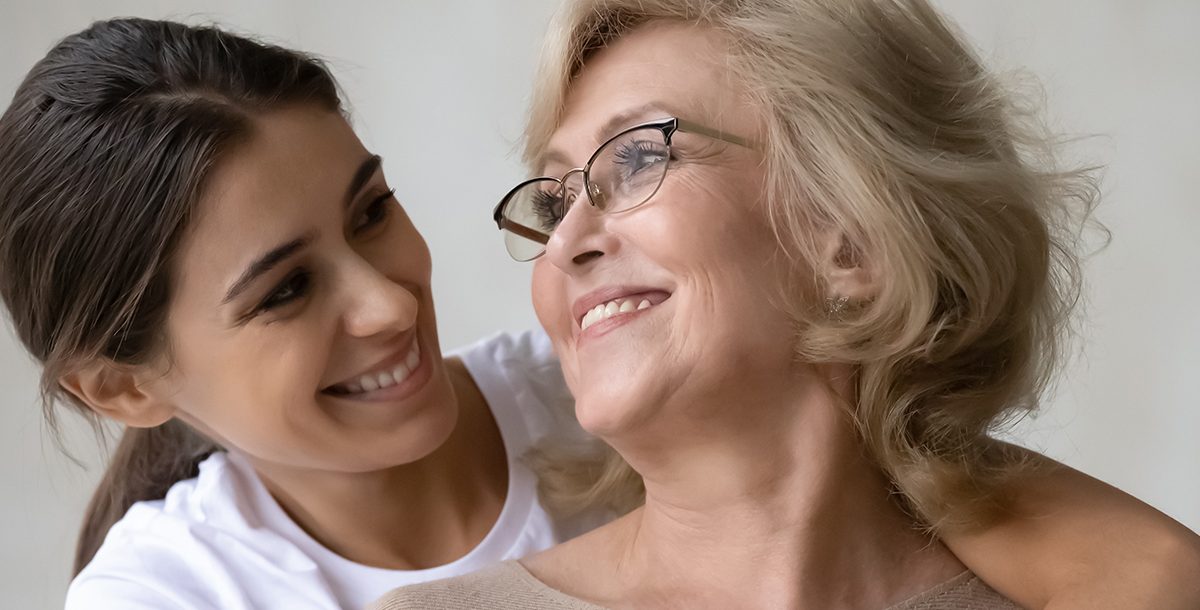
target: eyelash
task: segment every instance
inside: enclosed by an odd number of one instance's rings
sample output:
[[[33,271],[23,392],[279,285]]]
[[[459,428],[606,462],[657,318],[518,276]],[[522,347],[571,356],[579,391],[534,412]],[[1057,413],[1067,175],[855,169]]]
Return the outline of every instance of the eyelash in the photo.
[[[361,225],[356,225],[353,230],[356,234],[361,232],[380,223],[387,218],[388,213],[392,210],[385,204],[394,197],[395,189],[390,189],[369,203],[362,212],[367,215],[367,222]]]
[[[310,287],[311,279],[311,273],[303,270],[299,270],[290,275],[273,290],[254,310],[251,316],[270,311],[288,304],[306,295]],[[366,222],[354,227],[353,232],[357,234],[381,223],[386,219],[390,210],[386,205],[387,201],[393,197],[396,189],[389,189],[366,206],[363,212],[366,216]]]
[[[311,281],[311,274],[303,270],[298,270],[289,276],[266,297],[255,310],[254,314],[266,312],[290,303],[304,296],[308,291]],[[288,294],[289,289],[292,293]]]

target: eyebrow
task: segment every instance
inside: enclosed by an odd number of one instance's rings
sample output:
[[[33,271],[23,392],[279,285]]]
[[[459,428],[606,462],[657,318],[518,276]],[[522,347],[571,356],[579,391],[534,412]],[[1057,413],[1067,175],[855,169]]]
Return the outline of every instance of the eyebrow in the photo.
[[[255,260],[243,273],[228,291],[221,304],[227,304],[238,297],[257,278],[275,268],[282,262],[306,247],[313,241],[314,236],[310,234],[293,240],[272,249]]]
[[[595,139],[597,143],[603,143],[619,131],[632,126],[638,122],[642,122],[670,117],[679,117],[678,113],[670,110],[668,105],[659,101],[652,101],[647,103],[621,111],[605,121],[595,133]],[[544,171],[545,166],[552,161],[557,162],[570,166],[571,162],[563,152],[557,149],[550,149],[541,155],[537,164],[539,171]]]
[[[315,234],[311,232],[273,248],[256,259],[233,284],[223,299],[222,304],[227,304],[235,299],[242,293],[259,277],[275,268],[281,263],[305,248],[315,239]],[[351,179],[344,197],[344,206],[349,207],[358,193],[374,175],[383,162],[380,155],[371,155],[360,164]]]
[[[373,154],[363,161],[351,179],[344,197],[345,204],[348,208],[358,193],[369,181],[380,167],[382,163],[381,155]]]
[[[668,105],[659,101],[652,101],[642,105],[627,109],[612,116],[602,124],[596,133],[596,142],[603,142],[614,135],[619,131],[632,126],[637,123],[652,120],[666,118],[670,116],[678,117],[678,113],[668,109]]]

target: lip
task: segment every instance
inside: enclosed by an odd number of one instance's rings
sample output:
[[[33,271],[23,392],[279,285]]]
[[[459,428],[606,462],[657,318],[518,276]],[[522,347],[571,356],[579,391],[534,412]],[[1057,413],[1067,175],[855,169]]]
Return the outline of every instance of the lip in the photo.
[[[657,306],[671,297],[672,291],[661,287],[641,286],[627,286],[623,285],[604,287],[590,292],[577,299],[571,307],[576,329],[581,329],[583,317],[592,309],[603,303],[623,298],[635,296],[642,296],[651,301],[652,305]],[[604,324],[615,319],[615,318],[596,323],[596,326]]]
[[[327,397],[360,403],[392,402],[411,398],[417,395],[426,387],[433,376],[435,360],[439,360],[422,343],[420,349],[420,360],[417,366],[402,383],[372,391],[354,394],[340,394],[322,391],[322,395]],[[387,366],[395,366],[401,361],[389,359],[390,365],[386,365],[382,370],[389,370]],[[409,341],[406,345],[411,346],[413,342]],[[407,348],[402,354],[407,356]]]
[[[418,333],[414,329],[398,340],[396,350],[388,356],[378,362],[370,368],[324,387],[319,392],[329,394],[330,390],[336,386],[352,384],[362,377],[368,375],[375,375],[392,370],[406,359],[414,343],[419,343]],[[421,350],[422,361],[418,368],[424,364],[426,350],[423,344]]]
[[[659,305],[643,310],[637,310],[614,316],[592,324],[586,330],[576,329],[576,344],[580,349],[603,336],[617,329],[633,322],[646,315],[654,314],[663,305]]]

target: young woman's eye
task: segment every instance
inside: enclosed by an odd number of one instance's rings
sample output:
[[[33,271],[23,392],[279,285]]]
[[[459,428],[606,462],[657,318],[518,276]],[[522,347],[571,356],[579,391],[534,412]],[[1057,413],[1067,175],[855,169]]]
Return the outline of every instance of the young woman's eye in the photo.
[[[311,281],[310,273],[304,272],[296,272],[286,279],[258,306],[257,311],[262,312],[270,311],[288,304],[301,298],[307,294]]]
[[[384,194],[371,201],[363,210],[359,215],[354,225],[353,230],[356,234],[379,224],[385,220],[391,211],[391,205],[395,190],[391,189]]]

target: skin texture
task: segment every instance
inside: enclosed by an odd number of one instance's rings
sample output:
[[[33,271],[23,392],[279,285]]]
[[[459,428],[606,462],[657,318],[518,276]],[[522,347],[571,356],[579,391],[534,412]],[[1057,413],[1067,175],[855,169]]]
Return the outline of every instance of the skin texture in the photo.
[[[174,264],[175,283],[161,358],[138,368],[95,363],[62,382],[96,410],[131,425],[153,426],[175,416],[248,455],[276,498],[300,525],[329,548],[359,563],[400,569],[439,566],[463,555],[480,541],[498,517],[507,482],[503,446],[486,404],[459,361],[441,361],[430,292],[428,250],[377,172],[346,201],[346,190],[368,154],[340,115],[299,106],[257,117],[255,132],[218,165]],[[623,217],[589,218],[581,207],[564,224],[536,271],[535,299],[542,321],[556,338],[586,426],[619,442],[657,490],[678,489],[614,526],[614,534],[580,540],[596,557],[627,562],[619,583],[595,583],[601,600],[621,586],[652,602],[690,590],[696,574],[671,574],[658,589],[637,581],[636,564],[706,556],[716,547],[743,554],[746,565],[772,565],[765,603],[802,601],[786,577],[794,573],[841,585],[837,590],[801,593],[832,605],[890,599],[942,579],[962,568],[942,547],[913,534],[879,491],[882,480],[853,450],[843,423],[829,416],[829,396],[813,391],[812,375],[844,378],[845,370],[800,370],[784,363],[786,326],[774,303],[771,240],[758,214],[758,163],[754,152],[682,133],[675,145],[687,157],[654,202]],[[1118,582],[1111,569],[1136,548],[1159,585],[1191,564],[1196,549],[1178,543],[1157,512],[1067,469],[1031,490],[1030,513],[972,538],[947,540],[956,553],[994,585],[1031,608],[1059,599],[1094,601],[1087,583]],[[583,271],[596,251],[607,257],[605,282],[652,284],[671,291],[671,298],[641,322],[649,338],[618,329],[587,346],[576,339],[572,318],[554,310],[554,303],[596,278]],[[412,395],[372,403],[333,397],[320,390],[370,369],[415,335],[430,369],[427,382]],[[630,109],[645,96],[688,103],[628,117],[625,124],[676,113],[733,133],[754,134],[738,99],[675,95],[677,83],[646,82],[642,88],[607,91]],[[261,253],[306,234],[312,242],[224,304],[229,288]],[[566,160],[585,158],[604,135],[582,122],[557,142]],[[1130,541],[1159,540],[1151,546],[1090,536],[1084,516],[1126,524]],[[906,576],[869,585],[831,577],[850,567],[879,575],[900,562]],[[843,290],[870,291],[870,276],[850,269],[840,275]],[[1057,562],[1068,550],[1073,557],[1114,557],[1107,573],[1090,564]],[[654,451],[653,439],[673,434],[690,441],[676,452]],[[775,447],[758,464],[734,459],[744,451]],[[806,544],[809,554],[775,546],[781,530],[787,543]],[[631,543],[655,532],[663,545],[634,548]],[[710,67],[693,66],[696,79],[725,78]],[[795,488],[826,501],[792,503]],[[745,585],[731,576],[717,584],[740,593]],[[1060,510],[1040,519],[1042,509],[1094,506],[1096,511]],[[864,532],[836,529],[851,514]],[[697,509],[699,500],[719,502],[717,513]],[[710,394],[702,389],[738,387],[756,390]],[[894,554],[875,558],[881,539]],[[649,358],[662,365],[657,375],[647,374]],[[646,79],[655,73],[653,62],[639,66]],[[258,311],[273,294],[279,306]],[[312,273],[309,284],[296,280],[300,271]],[[731,527],[709,531],[718,519]]]
[[[176,416],[223,445],[246,454],[277,500],[302,527],[331,549],[355,561],[381,567],[418,568],[443,564],[465,554],[483,538],[498,516],[507,484],[506,460],[496,425],[461,362],[442,363],[430,290],[430,258],[426,245],[390,192],[381,169],[370,170],[370,155],[341,115],[304,105],[256,116],[254,132],[218,163],[174,261],[174,285],[161,359],[135,370],[102,370],[77,385],[106,413],[133,425],[154,425]],[[420,362],[406,383],[389,394],[336,395],[327,389],[403,358],[415,340],[420,343]],[[262,254],[301,237],[308,241],[229,300],[230,289]],[[356,172],[367,178],[354,186]]]
[[[966,564],[1002,592],[1026,607],[1195,607],[1198,587],[1192,582],[1200,551],[1195,534],[1133,498],[1042,457],[1046,467],[1019,490],[1013,514],[985,531],[948,537],[957,559],[939,542],[922,538],[888,499],[883,476],[859,456],[853,433],[836,406],[852,392],[845,367],[806,365],[792,360],[787,316],[771,305],[782,273],[793,271],[780,263],[759,207],[762,170],[753,151],[683,134],[673,146],[679,157],[652,201],[626,213],[602,216],[584,204],[570,208],[535,267],[533,295],[539,318],[554,339],[584,427],[608,440],[646,479],[647,505],[619,521],[523,562],[551,587],[607,607],[884,607],[954,575]],[[572,86],[564,119],[551,141],[543,172],[555,176],[582,162],[606,137],[636,122],[674,115],[752,139],[759,135],[736,81],[718,62],[725,42],[711,32],[679,26],[653,25],[634,31],[591,59]],[[574,302],[598,289],[631,286],[670,293],[669,299],[622,322],[581,331]],[[819,260],[828,270],[832,294],[870,295],[870,271]],[[1123,537],[1097,537],[1120,526]],[[831,257],[838,241],[829,237]]]
[[[647,505],[616,523],[529,561],[529,569],[555,587],[607,607],[650,607],[670,603],[690,607],[880,607],[904,599],[965,570],[945,547],[920,535],[890,499],[884,477],[862,457],[852,426],[838,404],[850,392],[848,367],[807,365],[794,360],[790,317],[775,305],[785,274],[794,271],[779,258],[760,203],[764,172],[758,152],[686,133],[673,143],[673,168],[650,203],[625,213],[601,216],[585,205],[574,205],[555,232],[534,271],[534,304],[558,351],[583,425],[612,444],[646,479]],[[665,25],[635,31],[592,59],[572,87],[564,120],[550,143],[551,158],[583,159],[611,133],[601,127],[620,117],[618,127],[672,114],[754,140],[760,133],[740,98],[741,89],[715,61],[723,42],[704,31]],[[648,286],[671,297],[623,323],[581,331],[571,305],[581,297],[611,286]],[[859,293],[870,290],[870,274],[852,269],[838,275],[833,289]],[[549,162],[548,174],[566,169]]]
[[[966,563],[985,573],[989,583],[1025,607],[1058,609],[1077,608],[1169,608],[1183,610],[1200,607],[1200,538],[1178,522],[1113,487],[1034,453],[1029,458],[1044,462],[1038,473],[1022,482],[1012,514],[983,531],[946,537],[946,544]]]

